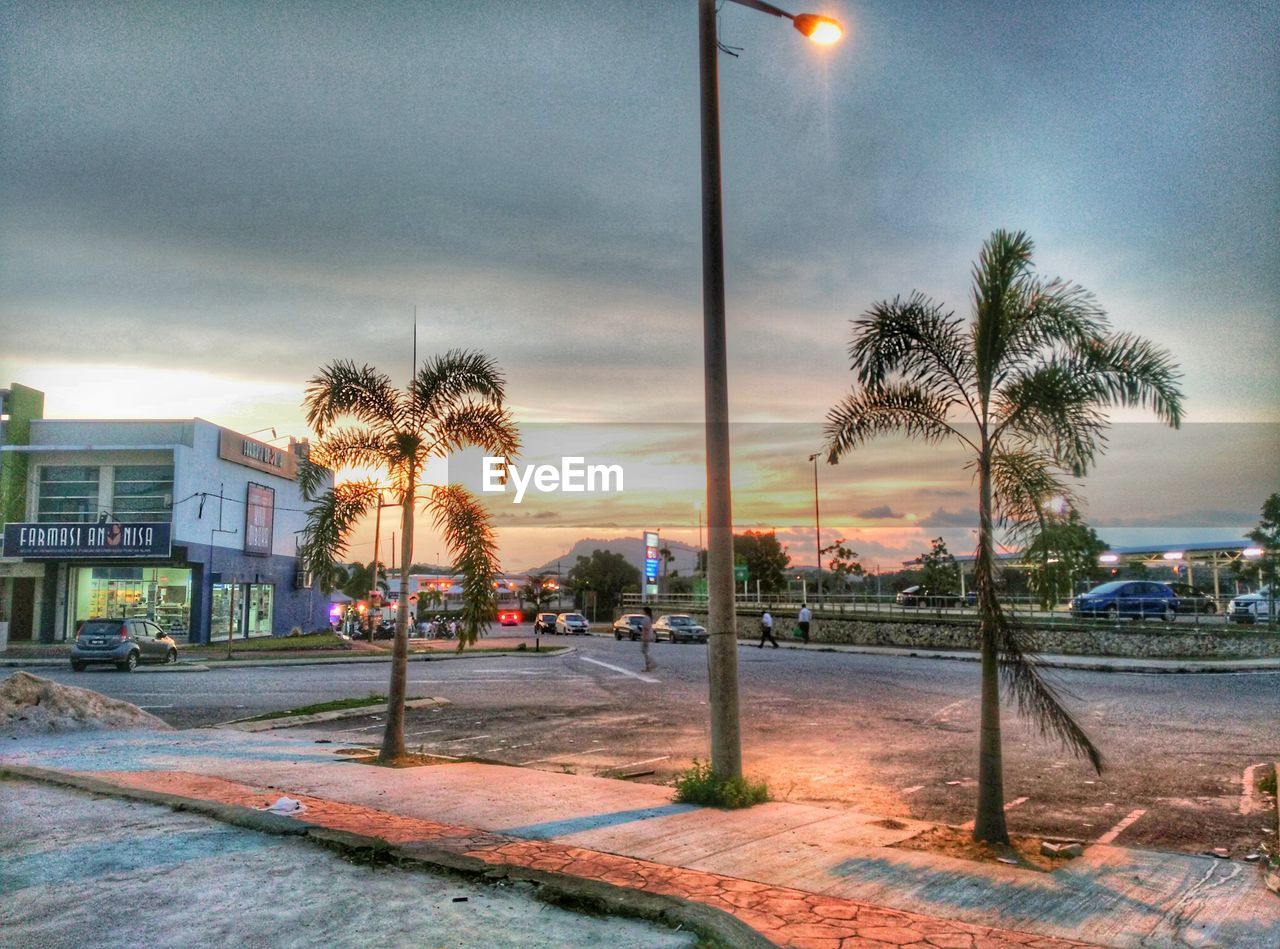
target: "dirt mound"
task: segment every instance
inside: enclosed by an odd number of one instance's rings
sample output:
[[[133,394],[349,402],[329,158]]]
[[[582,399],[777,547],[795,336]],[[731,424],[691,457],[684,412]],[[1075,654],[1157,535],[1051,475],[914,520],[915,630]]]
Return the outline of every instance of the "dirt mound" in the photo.
[[[92,729],[119,729],[142,728],[169,730],[170,726],[134,705],[86,689],[64,685],[23,672],[16,672],[0,683],[0,735],[9,736],[43,734]]]

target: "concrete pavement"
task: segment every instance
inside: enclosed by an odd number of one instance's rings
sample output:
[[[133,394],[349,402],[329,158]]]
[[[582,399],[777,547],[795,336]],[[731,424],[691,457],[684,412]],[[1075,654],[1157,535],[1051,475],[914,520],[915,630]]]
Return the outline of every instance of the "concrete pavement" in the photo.
[[[742,944],[743,926],[776,944],[801,947],[889,944],[931,946],[1026,945],[1166,945],[1270,947],[1280,943],[1280,901],[1265,888],[1255,865],[1097,844],[1052,873],[970,861],[893,846],[930,825],[780,801],[733,812],[675,804],[668,787],[464,762],[391,770],[359,764],[339,746],[279,736],[204,730],[175,733],[120,732],[67,735],[0,746],[0,766],[12,773],[183,803],[200,803],[250,815],[286,794],[306,807],[289,825],[421,859],[544,877],[556,886],[584,886],[625,899],[644,895],[704,909],[701,922],[732,944]]]

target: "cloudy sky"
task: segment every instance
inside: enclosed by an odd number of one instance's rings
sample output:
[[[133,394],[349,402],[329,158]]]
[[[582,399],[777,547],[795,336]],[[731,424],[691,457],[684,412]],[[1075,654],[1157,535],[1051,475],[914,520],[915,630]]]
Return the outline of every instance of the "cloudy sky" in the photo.
[[[672,463],[650,495],[564,499],[543,511],[499,509],[508,564],[541,563],[581,536],[632,535],[646,524],[695,542],[702,384],[696,16],[694,0],[487,2],[79,2],[0,0],[0,380],[43,388],[49,417],[191,417],[306,436],[299,404],[306,378],[332,357],[354,358],[407,378],[415,305],[421,350],[480,347],[504,366],[517,419],[546,433],[616,426],[614,449],[638,468]],[[823,0],[814,8],[846,23],[847,41],[820,49],[778,20],[729,3],[721,14],[721,39],[742,52],[721,62],[732,417],[750,424],[736,443],[741,524],[778,527],[804,561],[812,513],[810,448],[823,415],[848,387],[848,322],[876,300],[919,289],[967,312],[969,268],[984,238],[997,227],[1027,230],[1037,241],[1040,271],[1074,279],[1095,293],[1118,327],[1158,339],[1183,365],[1190,425],[1178,434],[1123,423],[1087,492],[1091,520],[1120,529],[1170,527],[1189,539],[1247,530],[1280,469],[1280,228],[1280,4],[1273,0],[1059,0]],[[960,457],[887,443],[820,475],[829,529],[886,564],[920,552],[943,525],[961,547],[973,491]],[[656,443],[649,422],[678,426]]]

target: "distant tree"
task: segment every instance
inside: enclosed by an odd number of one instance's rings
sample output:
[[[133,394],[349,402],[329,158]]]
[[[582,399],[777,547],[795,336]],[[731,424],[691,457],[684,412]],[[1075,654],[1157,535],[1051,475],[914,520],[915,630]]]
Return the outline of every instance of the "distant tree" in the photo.
[[[693,591],[693,578],[680,575],[678,571],[672,571],[668,581],[667,592],[673,594],[691,594]]]
[[[1092,528],[1083,522],[1078,511],[1072,507],[1065,516],[1049,515],[1042,520],[1022,555],[1028,569],[1028,585],[1044,610],[1072,596],[1076,581],[1094,581],[1101,578],[1103,572],[1098,559],[1107,547]]]
[[[823,555],[831,555],[826,565],[832,582],[831,587],[835,592],[845,592],[851,577],[865,575],[865,569],[859,561],[857,553],[845,545],[845,541],[842,537],[819,551]]]
[[[960,585],[960,566],[949,552],[943,538],[939,537],[932,540],[930,551],[921,556],[922,572],[921,583],[930,594],[958,594]]]
[[[662,566],[662,582],[661,589],[667,593],[667,582],[668,568],[669,564],[673,562],[675,558],[669,546],[663,544],[658,551]]]
[[[740,535],[734,534],[733,541],[735,562],[746,565],[752,590],[758,581],[761,592],[766,594],[782,592],[786,586],[785,572],[792,561],[786,549],[778,542],[775,531],[763,532],[749,530]]]
[[[522,604],[527,603],[531,605],[535,611],[543,611],[555,597],[557,592],[555,574],[536,574],[528,577],[525,583],[520,586],[517,591],[518,601]]]
[[[1265,501],[1262,507],[1259,525],[1247,535],[1248,539],[1262,550],[1262,555],[1255,559],[1247,559],[1241,563],[1241,572],[1245,577],[1260,583],[1270,583],[1274,589],[1277,573],[1277,565],[1280,560],[1280,493],[1273,493]]]
[[[595,593],[597,609],[603,612],[612,612],[620,602],[622,593],[640,590],[641,572],[621,554],[597,549],[588,557],[580,555],[566,577],[567,584],[574,593],[576,602],[585,602],[587,593]]]
[[[386,579],[385,565],[379,563],[362,564],[336,565],[335,576],[338,580],[337,587],[345,595],[354,600],[367,600],[371,591],[375,589],[388,590]],[[376,567],[376,581],[374,580]]]

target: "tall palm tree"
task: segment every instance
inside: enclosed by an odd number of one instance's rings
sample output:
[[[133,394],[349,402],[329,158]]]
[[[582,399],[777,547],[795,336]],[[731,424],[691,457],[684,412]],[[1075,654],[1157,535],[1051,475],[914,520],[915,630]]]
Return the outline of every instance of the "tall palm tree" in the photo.
[[[1105,442],[1108,407],[1142,406],[1171,427],[1178,427],[1183,413],[1178,370],[1169,354],[1140,337],[1113,332],[1103,311],[1087,291],[1061,280],[1044,281],[1032,273],[1033,243],[1025,234],[997,231],[986,241],[973,273],[973,317],[969,325],[919,293],[876,304],[854,325],[849,352],[857,384],[827,415],[826,446],[830,464],[877,436],[898,431],[932,444],[953,440],[967,451],[979,487],[979,526],[975,578],[980,619],[981,696],[977,811],[973,839],[1006,845],[1000,724],[1000,681],[1041,733],[1057,738],[1101,772],[1103,757],[1040,673],[1023,630],[1004,613],[994,591],[994,525],[1026,525],[1051,498],[1075,501],[1063,477],[1082,477]]]
[[[318,437],[300,474],[303,492],[314,503],[300,544],[305,565],[317,577],[333,577],[337,557],[344,553],[352,528],[390,492],[401,509],[401,564],[412,564],[415,505],[423,500],[453,557],[454,569],[462,576],[463,610],[458,649],[470,644],[492,620],[496,606],[492,581],[499,571],[495,536],[486,509],[460,485],[425,486],[419,482],[429,460],[469,447],[479,447],[489,455],[513,458],[519,449],[518,433],[503,403],[504,378],[494,362],[480,352],[456,350],[423,361],[406,389],[396,389],[387,375],[349,361],[334,361],[309,381],[304,402],[308,421]],[[407,589],[398,599],[386,728],[379,758],[389,762],[404,755],[404,710],[409,612]],[[331,483],[331,473],[350,468],[371,470],[389,478],[389,485],[370,479]]]

